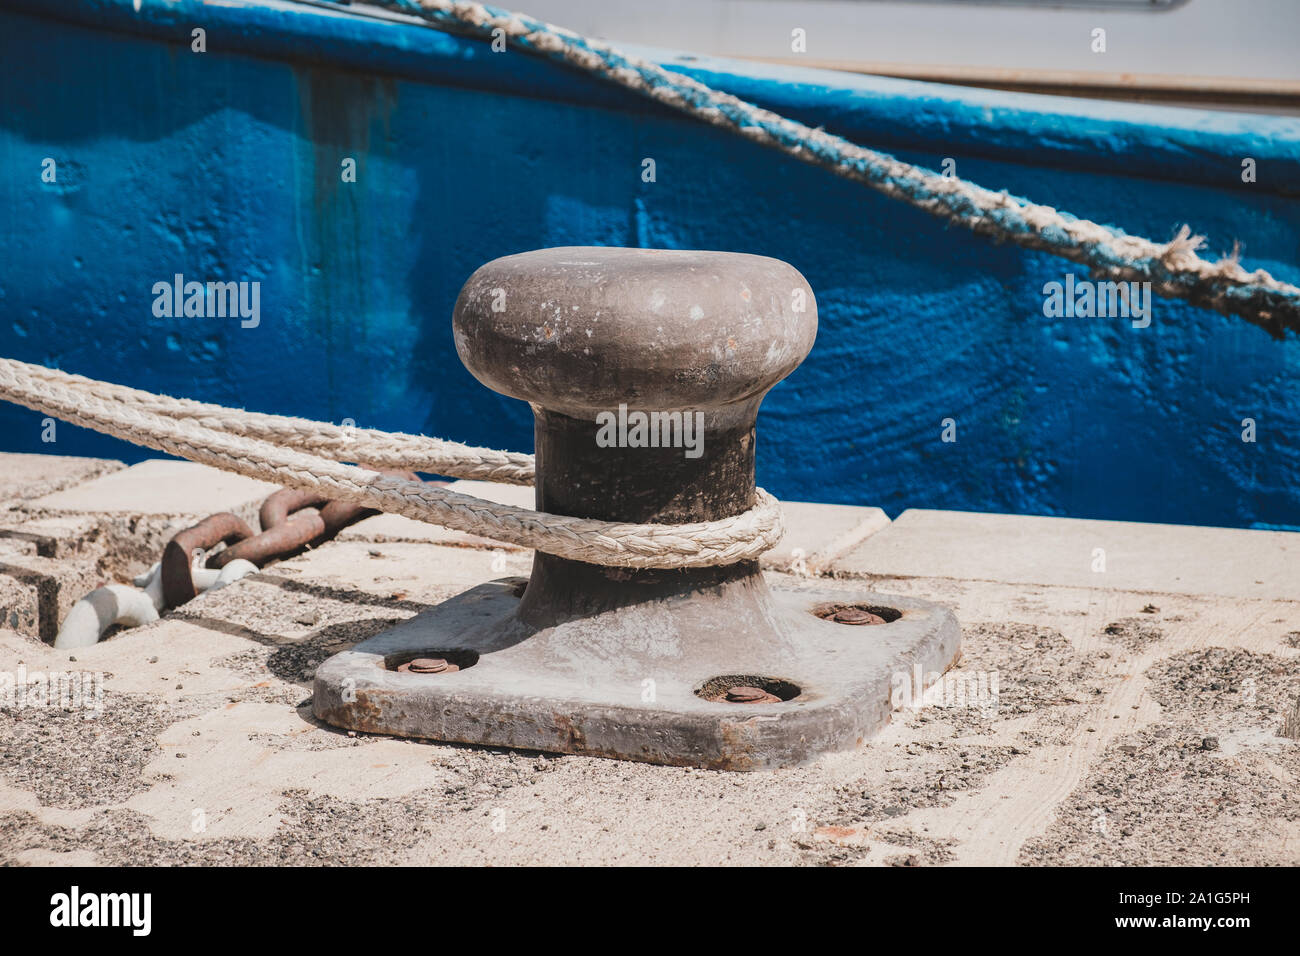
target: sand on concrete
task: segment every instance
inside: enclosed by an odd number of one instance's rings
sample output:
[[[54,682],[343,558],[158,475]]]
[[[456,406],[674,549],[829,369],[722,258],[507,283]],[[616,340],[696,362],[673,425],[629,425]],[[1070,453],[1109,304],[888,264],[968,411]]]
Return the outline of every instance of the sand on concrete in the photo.
[[[1098,530],[990,516],[952,521],[952,535],[938,534],[933,513],[909,535],[909,520],[884,523],[830,560],[823,577],[771,571],[789,584],[870,589],[938,601],[954,609],[964,628],[964,653],[938,699],[897,710],[892,725],[857,751],[827,756],[807,766],[757,774],[725,773],[356,735],[321,725],[310,716],[311,678],[324,659],[472,585],[529,570],[528,552],[397,539],[386,525],[369,541],[354,534],[197,599],[152,625],[120,632],[93,648],[62,653],[14,631],[0,631],[0,672],[102,674],[98,707],[0,706],[0,862],[16,864],[686,864],[957,865],[1152,864],[1293,865],[1300,861],[1300,742],[1279,733],[1300,691],[1300,579],[1293,536],[1238,531],[1225,551],[1221,529],[1183,529],[1173,535],[1126,525],[1117,553],[1138,555],[1133,570],[1090,571]],[[1268,574],[1211,573],[1220,555],[1267,564]],[[985,559],[955,561],[952,550],[979,547]],[[1189,593],[1177,583],[1212,580],[1211,593]],[[846,530],[823,511],[825,534]],[[1049,548],[1036,563],[1024,549]]]

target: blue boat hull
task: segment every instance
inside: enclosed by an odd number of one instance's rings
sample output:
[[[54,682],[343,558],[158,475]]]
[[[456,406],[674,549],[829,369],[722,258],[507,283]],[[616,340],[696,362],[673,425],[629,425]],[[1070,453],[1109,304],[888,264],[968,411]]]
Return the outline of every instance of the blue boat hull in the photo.
[[[1146,330],[1120,318],[1046,318],[1043,286],[1078,268],[1045,255],[992,244],[872,192],[518,51],[495,53],[475,40],[308,7],[82,0],[54,11],[34,2],[0,3],[0,217],[0,353],[142,388],[264,410],[523,450],[533,447],[530,409],[482,388],[459,364],[449,318],[460,285],[479,264],[502,255],[553,245],[622,245],[743,251],[783,258],[804,273],[819,298],[820,338],[806,363],[767,398],[760,419],[759,482],[780,497],[878,505],[893,513],[919,507],[1237,526],[1300,526],[1300,341],[1278,342],[1241,320],[1158,299]],[[1186,221],[1224,252],[1241,239],[1246,263],[1300,283],[1300,122],[1278,118],[1096,103],[660,55],[665,64],[802,120],[935,169],[951,157],[960,176],[1161,240]],[[260,324],[246,329],[237,318],[157,317],[153,286],[174,278],[261,282]],[[0,404],[0,449],[141,458],[150,453],[61,424],[51,445],[39,415]],[[1241,182],[1242,158],[1256,159],[1258,183]],[[190,51],[193,27],[205,28],[207,53]],[[41,181],[44,158],[57,161],[57,182]],[[346,159],[356,160],[356,183],[340,176]],[[941,441],[945,418],[954,420],[956,442]],[[644,158],[655,160],[655,182],[643,181]],[[1258,440],[1241,441],[1249,417]]]

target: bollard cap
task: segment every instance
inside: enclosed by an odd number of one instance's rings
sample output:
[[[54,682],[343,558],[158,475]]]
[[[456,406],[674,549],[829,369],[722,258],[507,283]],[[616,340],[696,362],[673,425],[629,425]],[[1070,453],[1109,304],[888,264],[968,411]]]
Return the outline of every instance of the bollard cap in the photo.
[[[787,263],[763,256],[722,252],[562,246],[495,259],[478,269],[463,286],[454,311],[454,337],[460,359],[481,383],[498,392],[582,419],[625,403],[632,408],[670,410],[719,406],[759,397],[797,367],[812,347],[817,327],[815,298],[803,275]]]

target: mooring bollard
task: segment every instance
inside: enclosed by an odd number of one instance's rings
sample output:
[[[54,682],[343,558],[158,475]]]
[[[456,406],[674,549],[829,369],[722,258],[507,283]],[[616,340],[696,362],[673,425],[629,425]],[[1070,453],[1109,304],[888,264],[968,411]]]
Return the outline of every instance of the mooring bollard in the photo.
[[[886,722],[900,677],[941,673],[955,657],[960,634],[950,612],[926,602],[792,583],[771,587],[754,560],[698,568],[642,569],[590,564],[538,552],[525,590],[517,579],[479,586],[328,661],[317,671],[314,712],[326,721],[356,730],[727,769],[754,769],[799,763],[826,751],[850,748]],[[677,524],[726,518],[755,505],[756,412],[767,391],[796,368],[812,347],[818,325],[813,292],[795,268],[771,258],[730,253],[563,247],[506,257],[479,268],[462,289],[453,317],[457,351],[469,370],[487,387],[531,403],[534,410],[538,509],[549,513],[624,522]],[[410,666],[431,659],[447,667]]]
[[[506,257],[483,266],[465,283],[453,317],[456,346],[464,365],[488,388],[531,403],[535,414],[536,508],[546,512],[615,521],[676,524],[717,519],[746,512],[755,502],[755,426],[758,406],[769,389],[796,368],[812,347],[817,327],[815,299],[804,278],[788,264],[765,257],[725,253],[607,248],[557,249]],[[541,626],[658,599],[696,595],[700,614],[760,613],[761,579],[756,560],[702,569],[633,570],[592,565],[538,553],[519,615]]]

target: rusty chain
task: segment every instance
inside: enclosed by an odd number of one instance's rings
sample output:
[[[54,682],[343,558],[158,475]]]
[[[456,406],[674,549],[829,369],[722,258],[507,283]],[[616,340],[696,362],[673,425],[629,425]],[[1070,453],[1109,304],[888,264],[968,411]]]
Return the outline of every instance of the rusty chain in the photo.
[[[237,559],[247,560],[259,568],[294,556],[331,540],[345,528],[381,512],[352,502],[332,500],[317,492],[283,488],[274,492],[264,500],[259,510],[260,533],[255,533],[240,517],[228,512],[217,513],[177,533],[166,545],[159,570],[166,607],[176,608],[193,599],[202,590],[194,581],[194,569],[199,566],[218,571]],[[420,480],[413,472],[380,469],[381,473],[416,481]],[[224,543],[224,549],[212,551]]]

